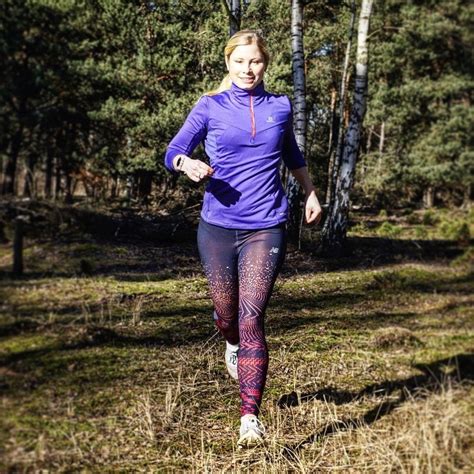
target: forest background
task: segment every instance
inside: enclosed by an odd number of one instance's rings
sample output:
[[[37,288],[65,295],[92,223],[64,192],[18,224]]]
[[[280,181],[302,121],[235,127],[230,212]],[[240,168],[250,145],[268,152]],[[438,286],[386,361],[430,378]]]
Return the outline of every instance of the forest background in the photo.
[[[81,181],[88,196],[111,198],[125,195],[146,200],[153,195],[160,203],[184,194],[187,206],[200,200],[200,189],[167,173],[163,165],[164,149],[199,96],[217,86],[224,74],[223,47],[229,34],[229,17],[221,2],[193,1],[166,1],[144,2],[47,0],[19,2],[7,0],[1,8],[1,60],[0,148],[1,190],[4,195],[71,198]],[[410,1],[385,0],[374,3],[369,40],[369,76],[368,99],[352,200],[354,204],[393,208],[467,204],[472,196],[473,165],[472,136],[474,117],[471,106],[472,82],[473,6],[466,0]],[[305,1],[304,32],[307,113],[308,120],[306,158],[324,203],[328,182],[328,170],[338,131],[338,97],[350,18],[349,1]],[[265,84],[271,92],[293,95],[291,66],[290,5],[285,1],[259,0],[243,2],[241,26],[261,29],[273,54]],[[347,78],[349,92],[344,109],[345,125],[348,121],[353,75]]]
[[[292,71],[292,3],[303,7],[307,126],[305,155],[321,201],[326,206],[340,124],[347,129],[353,104],[358,18],[362,1],[283,0],[221,1],[187,0],[4,0],[0,7],[0,468],[2,472],[86,471],[219,472],[331,472],[423,473],[474,472],[474,389],[473,247],[474,213],[472,209],[473,151],[472,70],[474,5],[466,0],[376,0],[370,17],[367,110],[362,127],[345,251],[340,255],[316,252],[321,227],[303,227],[302,250],[291,244],[266,315],[266,332],[270,355],[269,375],[262,407],[268,442],[262,450],[237,451],[239,387],[226,375],[222,343],[212,322],[212,305],[194,241],[203,187],[164,170],[164,150],[201,94],[217,86],[225,72],[223,49],[229,35],[229,5],[241,5],[241,28],[261,28],[273,57],[265,81],[268,90],[295,98]],[[353,5],[357,8],[342,116],[339,101]],[[23,234],[23,263],[12,274],[13,253]],[[206,159],[202,147],[194,155]]]

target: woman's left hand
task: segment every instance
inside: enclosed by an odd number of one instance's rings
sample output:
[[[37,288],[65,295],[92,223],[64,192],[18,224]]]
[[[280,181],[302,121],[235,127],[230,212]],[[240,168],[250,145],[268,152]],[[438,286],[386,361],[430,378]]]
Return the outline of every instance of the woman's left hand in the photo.
[[[305,202],[305,216],[307,224],[314,223],[318,224],[320,222],[322,215],[322,210],[315,191],[313,190],[307,194]]]

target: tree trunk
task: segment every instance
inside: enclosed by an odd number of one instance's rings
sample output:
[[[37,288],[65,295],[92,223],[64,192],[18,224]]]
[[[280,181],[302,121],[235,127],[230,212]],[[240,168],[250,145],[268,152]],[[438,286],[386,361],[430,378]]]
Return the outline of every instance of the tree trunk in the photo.
[[[338,139],[337,138],[337,130],[338,126],[337,113],[337,90],[334,88],[331,92],[331,125],[329,133],[328,146],[327,152],[328,154],[328,166],[327,183],[325,195],[325,202],[328,206],[330,201],[331,187],[331,177],[334,169],[335,151],[334,140]]]
[[[332,87],[331,94],[331,101],[330,105],[331,115],[331,126],[329,132],[328,142],[328,146],[327,150],[328,156],[331,156],[334,145],[334,139],[336,135],[337,121],[337,114],[336,109],[337,111],[336,103],[337,105],[337,89]]]
[[[44,193],[46,198],[51,198],[52,194],[52,189],[53,167],[53,153],[51,145],[49,145],[47,151],[46,161],[45,178]]]
[[[366,105],[368,62],[368,32],[373,0],[363,0],[359,19],[356,67],[355,87],[349,125],[345,138],[341,164],[335,188],[335,195],[334,204],[330,207],[325,227],[323,231],[321,246],[323,250],[327,251],[331,249],[341,249],[346,239],[350,204],[350,193],[352,189],[355,171],[356,160],[358,155],[362,125],[365,113]]]
[[[385,134],[385,121],[383,121],[381,125],[380,132],[379,150],[379,154],[382,155],[384,150]]]
[[[383,163],[382,162],[384,146],[385,136],[385,121],[383,121],[380,128],[379,145],[377,161],[376,166],[376,171],[379,176],[382,171],[382,167]]]
[[[240,0],[221,0],[226,10],[229,20],[229,33],[231,37],[240,30],[241,20],[241,4]]]
[[[24,195],[28,197],[35,197],[36,193],[36,188],[34,178],[34,173],[37,161],[38,161],[38,154],[34,152],[29,154],[27,162],[27,166],[26,171],[24,189]]]
[[[462,208],[464,209],[468,209],[469,210],[471,206],[471,200],[472,188],[471,184],[468,184],[464,187]]]
[[[233,36],[236,32],[240,30],[241,18],[241,9],[240,0],[231,0],[231,19],[230,32],[230,36]]]
[[[142,171],[138,173],[138,196],[141,201],[145,203],[147,202],[152,189],[152,183],[153,173],[149,171]]]
[[[115,175],[112,175],[112,183],[110,189],[110,198],[113,199],[117,198],[119,194],[120,180],[119,176]]]
[[[55,175],[55,188],[54,199],[58,199],[62,192],[61,175],[61,162],[59,157],[56,158]]]
[[[367,138],[366,148],[366,152],[367,154],[370,152],[372,144],[372,139],[374,132],[373,127],[369,127]]]
[[[424,189],[423,196],[423,204],[425,208],[429,209],[433,207],[434,206],[435,192],[435,188],[431,186],[428,186],[428,187]]]
[[[303,33],[303,1],[299,0],[292,0],[291,34],[292,36],[292,59],[294,94],[294,108],[293,113],[295,137],[299,148],[304,156],[306,147],[306,107],[305,84],[304,56]],[[300,195],[300,187],[293,175],[289,174],[287,184],[287,192],[289,207],[289,221],[288,229],[290,239],[294,241],[299,240],[301,222]]]
[[[64,171],[65,179],[65,203],[68,204],[72,204],[73,200],[73,184],[72,177],[70,173],[66,171]]]
[[[348,37],[340,86],[339,99],[339,123],[336,125],[334,133],[334,139],[336,142],[335,153],[332,160],[330,160],[328,172],[328,187],[326,195],[326,202],[329,208],[333,205],[335,196],[334,197],[336,183],[338,176],[341,160],[343,148],[344,118],[344,114],[346,99],[346,95],[350,55],[352,47],[352,41],[354,30],[356,11],[356,7],[355,0],[352,0],[351,7],[351,18],[349,28]]]
[[[13,137],[10,148],[10,153],[8,157],[5,169],[4,178],[2,189],[2,195],[15,195],[15,184],[17,168],[18,157],[23,137],[23,127],[20,127]]]

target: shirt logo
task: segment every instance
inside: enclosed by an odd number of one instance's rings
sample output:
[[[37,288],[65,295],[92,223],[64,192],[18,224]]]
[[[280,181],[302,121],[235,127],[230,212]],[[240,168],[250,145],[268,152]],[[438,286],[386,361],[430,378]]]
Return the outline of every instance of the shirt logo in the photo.
[[[280,249],[276,247],[272,247],[269,253],[272,254],[270,253],[278,254],[279,250]]]
[[[273,117],[273,115],[272,117],[271,115],[267,117],[266,122],[269,123],[274,123],[275,121]]]

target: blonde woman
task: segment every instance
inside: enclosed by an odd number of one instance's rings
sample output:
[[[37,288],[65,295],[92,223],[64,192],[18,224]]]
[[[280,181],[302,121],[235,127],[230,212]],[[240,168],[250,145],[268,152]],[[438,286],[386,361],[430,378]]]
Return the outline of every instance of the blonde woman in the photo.
[[[280,179],[279,168],[282,159],[306,192],[305,213],[307,223],[320,221],[321,209],[303,157],[296,143],[292,127],[292,114],[290,101],[287,96],[271,94],[265,89],[263,79],[269,63],[269,53],[262,37],[257,31],[243,30],[232,36],[225,47],[224,53],[228,74],[218,89],[203,96],[191,111],[182,127],[166,149],[165,164],[171,172],[181,172],[194,182],[207,181],[198,232],[198,247],[214,307],[213,319],[226,342],[225,361],[229,374],[239,381],[241,404],[241,422],[238,447],[251,447],[262,443],[265,430],[258,417],[266,379],[269,358],[264,329],[264,315],[275,281],[285,257],[286,245],[286,223],[288,216],[288,202]],[[200,142],[204,143],[209,165],[190,156]]]

